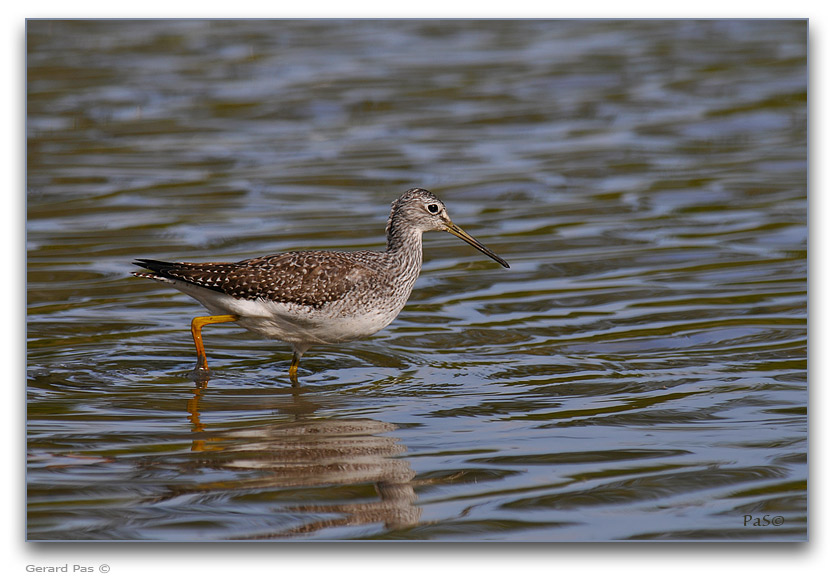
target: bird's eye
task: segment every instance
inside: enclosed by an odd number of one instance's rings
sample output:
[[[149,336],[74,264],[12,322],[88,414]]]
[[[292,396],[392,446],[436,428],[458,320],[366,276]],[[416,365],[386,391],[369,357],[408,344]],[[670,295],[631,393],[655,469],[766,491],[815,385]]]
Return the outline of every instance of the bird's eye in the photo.
[[[436,204],[430,204],[426,206],[426,208],[430,214],[435,214],[439,213],[439,206]]]

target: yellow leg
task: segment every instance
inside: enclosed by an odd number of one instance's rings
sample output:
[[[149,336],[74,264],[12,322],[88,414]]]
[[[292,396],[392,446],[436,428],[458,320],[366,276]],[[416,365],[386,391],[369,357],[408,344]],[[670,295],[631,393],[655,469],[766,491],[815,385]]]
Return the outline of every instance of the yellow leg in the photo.
[[[217,315],[215,316],[209,316],[197,317],[192,320],[191,329],[192,334],[197,352],[197,363],[195,370],[209,371],[201,334],[202,327],[209,324],[232,322],[237,320],[239,316],[233,315]]]
[[[291,379],[297,379],[297,374],[298,368],[300,361],[300,355],[294,351],[290,368],[289,372]]]

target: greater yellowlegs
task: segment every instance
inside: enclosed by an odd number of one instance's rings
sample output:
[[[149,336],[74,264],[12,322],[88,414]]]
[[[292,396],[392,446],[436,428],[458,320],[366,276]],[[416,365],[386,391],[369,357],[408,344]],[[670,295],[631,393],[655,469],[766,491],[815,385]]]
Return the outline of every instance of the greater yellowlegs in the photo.
[[[296,251],[233,262],[189,263],[138,259],[133,263],[151,272],[133,272],[136,276],[164,282],[201,302],[211,315],[194,318],[190,327],[197,352],[196,371],[207,372],[208,368],[201,332],[203,325],[232,322],[266,337],[289,343],[294,351],[289,374],[295,379],[301,356],[312,346],[340,343],[370,336],[389,325],[403,308],[420,273],[422,258],[422,234],[427,231],[446,231],[467,242],[506,268],[509,264],[452,222],[442,201],[429,191],[422,189],[410,189],[393,202],[386,228],[387,246],[386,251]]]

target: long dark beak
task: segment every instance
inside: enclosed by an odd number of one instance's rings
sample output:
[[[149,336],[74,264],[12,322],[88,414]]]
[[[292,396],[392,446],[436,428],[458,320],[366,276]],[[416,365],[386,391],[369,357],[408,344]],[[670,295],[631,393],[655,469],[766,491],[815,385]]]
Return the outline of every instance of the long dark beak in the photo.
[[[446,221],[445,225],[448,232],[463,240],[500,264],[506,268],[510,268],[509,264],[503,259],[489,249],[473,237],[450,221]]]

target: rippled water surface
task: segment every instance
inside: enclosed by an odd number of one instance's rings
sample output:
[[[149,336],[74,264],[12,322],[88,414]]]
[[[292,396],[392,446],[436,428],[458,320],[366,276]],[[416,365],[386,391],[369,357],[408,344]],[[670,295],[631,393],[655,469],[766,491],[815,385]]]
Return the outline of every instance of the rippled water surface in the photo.
[[[29,22],[27,27],[28,539],[41,540],[305,540],[350,539],[460,541],[717,540],[803,540],[806,536],[806,207],[806,22],[802,21],[373,21]],[[426,234],[424,268],[408,306],[391,326],[368,340],[311,350],[304,358],[297,386],[288,380],[289,348],[228,325],[210,326],[204,334],[214,375],[208,385],[189,378],[195,350],[187,327],[203,307],[164,285],[130,277],[131,259],[231,260],[303,248],[381,249],[390,201],[410,187],[427,187],[445,200],[452,218],[512,264],[507,271],[447,233]]]

